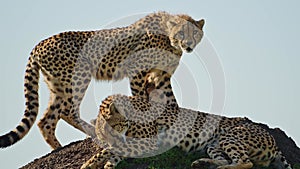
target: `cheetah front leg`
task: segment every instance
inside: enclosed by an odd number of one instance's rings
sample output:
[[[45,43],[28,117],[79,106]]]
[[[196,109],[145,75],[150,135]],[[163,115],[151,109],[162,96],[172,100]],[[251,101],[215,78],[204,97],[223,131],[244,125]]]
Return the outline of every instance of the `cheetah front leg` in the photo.
[[[106,148],[108,149],[104,149],[99,153],[98,153],[91,158],[85,163],[81,166],[81,169],[91,169],[102,168],[104,164],[104,169],[114,169],[117,165],[117,164],[123,160],[123,158],[115,155],[112,152],[110,148]]]
[[[145,89],[144,85],[145,77],[144,77],[147,72],[146,71],[142,71],[142,72],[132,75],[130,75],[130,86],[131,92],[133,96],[138,96],[142,98],[147,100],[148,98],[148,96],[145,90],[143,89]]]

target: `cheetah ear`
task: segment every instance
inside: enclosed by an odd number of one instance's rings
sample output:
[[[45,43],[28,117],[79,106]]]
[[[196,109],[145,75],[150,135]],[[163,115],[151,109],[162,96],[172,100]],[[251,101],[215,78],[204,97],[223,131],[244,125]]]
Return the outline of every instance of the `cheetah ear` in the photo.
[[[206,20],[202,19],[198,21],[196,21],[196,22],[199,28],[202,30],[205,23],[205,21]]]
[[[115,106],[114,103],[111,103],[109,106],[109,115],[111,115],[116,114],[116,110],[117,111]]]

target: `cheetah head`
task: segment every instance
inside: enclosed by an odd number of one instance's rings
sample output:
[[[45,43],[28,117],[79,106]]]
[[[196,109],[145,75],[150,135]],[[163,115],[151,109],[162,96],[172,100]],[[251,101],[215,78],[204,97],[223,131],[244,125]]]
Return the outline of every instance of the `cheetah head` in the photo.
[[[111,146],[126,142],[126,138],[125,134],[129,128],[129,122],[123,115],[119,113],[114,104],[115,103],[111,103],[108,108],[109,112],[103,111],[99,114],[99,115],[95,125],[96,131],[98,138],[99,139],[104,141],[109,145]]]
[[[189,16],[185,15],[178,15],[178,17],[172,18],[170,18],[167,22],[167,28],[169,32],[169,36],[171,43],[172,46],[178,49],[182,49],[184,51],[188,53],[192,52],[196,46],[201,40],[203,36],[203,27],[205,22],[203,18],[202,20],[196,21]]]

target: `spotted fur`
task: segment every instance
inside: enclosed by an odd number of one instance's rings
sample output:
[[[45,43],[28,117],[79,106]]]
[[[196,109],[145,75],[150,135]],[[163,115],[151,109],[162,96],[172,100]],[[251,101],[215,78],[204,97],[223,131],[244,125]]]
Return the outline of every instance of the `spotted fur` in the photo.
[[[162,152],[176,146],[187,152],[200,151],[204,150],[208,154],[209,158],[202,158],[197,160],[192,163],[193,166],[201,166],[201,163],[211,163],[217,165],[219,169],[251,169],[253,165],[268,166],[272,163],[277,164],[279,168],[284,168],[291,169],[291,167],[277,147],[274,138],[265,130],[248,119],[238,117],[232,118],[181,108],[171,105],[160,104],[156,101],[148,101],[144,99],[136,97],[130,97],[122,95],[114,95],[108,97],[102,102],[96,124],[96,130],[98,138],[108,145],[101,152],[94,156],[82,166],[82,169],[87,168],[96,168],[104,165],[104,169],[112,169],[121,161],[127,157],[139,157]],[[124,131],[121,135],[117,130],[113,131],[117,125]]]
[[[39,71],[41,71],[44,77],[50,91],[50,98],[47,109],[44,114],[38,125],[43,136],[47,143],[54,149],[60,147],[61,145],[55,136],[55,131],[58,120],[62,119],[74,127],[84,132],[89,135],[94,135],[94,127],[80,118],[79,109],[87,88],[92,78],[99,80],[118,80],[129,77],[131,90],[134,96],[146,97],[143,88],[146,73],[154,69],[158,69],[166,71],[173,74],[178,65],[183,51],[191,52],[200,41],[203,35],[202,29],[204,24],[204,20],[197,21],[186,15],[172,15],[165,12],[159,12],[147,15],[136,22],[128,26],[120,28],[106,29],[94,31],[68,32],[60,33],[44,40],[34,47],[30,55],[26,69],[24,86],[26,103],[24,116],[18,126],[10,132],[4,135],[0,136],[0,148],[9,146],[15,143],[24,137],[35,121],[38,111],[38,91]],[[178,31],[183,32],[185,38],[180,38],[180,42],[173,36]],[[198,31],[197,35],[191,34],[190,30]]]

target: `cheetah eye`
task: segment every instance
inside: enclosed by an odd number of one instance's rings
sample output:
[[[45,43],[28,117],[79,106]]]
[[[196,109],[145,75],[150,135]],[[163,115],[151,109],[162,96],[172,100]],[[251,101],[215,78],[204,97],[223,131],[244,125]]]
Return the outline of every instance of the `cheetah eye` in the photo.
[[[198,32],[199,31],[195,30],[193,32],[194,35],[198,34]]]

